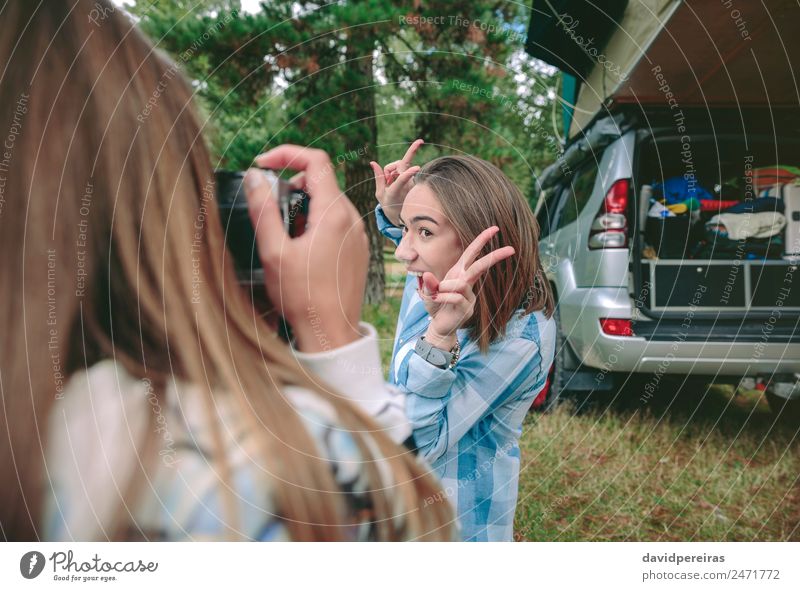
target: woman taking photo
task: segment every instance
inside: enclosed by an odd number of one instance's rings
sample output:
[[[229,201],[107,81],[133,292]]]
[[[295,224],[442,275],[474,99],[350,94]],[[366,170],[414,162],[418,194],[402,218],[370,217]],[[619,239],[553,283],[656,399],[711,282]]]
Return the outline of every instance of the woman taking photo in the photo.
[[[380,230],[397,244],[396,257],[406,265],[409,274],[403,294],[390,369],[390,381],[406,393],[406,408],[418,453],[430,462],[457,514],[465,541],[511,541],[520,467],[519,439],[525,415],[538,393],[544,388],[554,352],[553,299],[538,257],[538,228],[536,220],[517,187],[495,166],[471,156],[442,156],[421,167],[410,165],[423,140],[415,141],[402,159],[383,168],[372,162],[379,204],[376,213]]]
[[[0,129],[15,131],[0,213],[0,296],[3,333],[0,339],[0,421],[4,441],[0,448],[0,530],[6,540],[78,540],[138,539],[359,540],[452,539],[451,512],[446,503],[427,502],[440,487],[401,445],[403,425],[383,412],[397,405],[369,364],[379,367],[375,330],[359,322],[368,256],[363,222],[336,183],[328,156],[317,150],[284,145],[257,158],[260,167],[306,171],[299,183],[311,196],[308,230],[292,240],[283,231],[281,215],[260,170],[247,173],[248,198],[269,296],[296,334],[296,351],[291,350],[259,316],[237,281],[217,211],[212,166],[192,103],[192,92],[173,63],[157,52],[122,12],[103,0],[53,0],[43,4],[13,1],[2,8],[3,35],[0,39]],[[99,4],[106,16],[99,27],[86,18]]]

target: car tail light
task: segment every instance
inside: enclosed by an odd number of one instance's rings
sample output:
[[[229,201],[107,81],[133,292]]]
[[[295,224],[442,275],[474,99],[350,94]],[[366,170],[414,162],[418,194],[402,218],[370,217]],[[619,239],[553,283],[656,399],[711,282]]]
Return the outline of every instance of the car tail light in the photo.
[[[590,235],[589,244],[590,249],[599,249],[624,248],[627,242],[625,233],[621,231],[609,231]]]
[[[595,219],[591,227],[591,231],[621,230],[627,228],[627,220],[624,214],[614,213],[600,213]]]
[[[622,179],[615,182],[606,194],[600,209],[591,226],[589,241],[589,249],[627,248],[627,220],[628,198],[630,187],[630,179]]]
[[[632,327],[631,319],[609,318],[601,318],[600,321],[601,329],[604,334],[615,336],[631,337],[635,336]]]

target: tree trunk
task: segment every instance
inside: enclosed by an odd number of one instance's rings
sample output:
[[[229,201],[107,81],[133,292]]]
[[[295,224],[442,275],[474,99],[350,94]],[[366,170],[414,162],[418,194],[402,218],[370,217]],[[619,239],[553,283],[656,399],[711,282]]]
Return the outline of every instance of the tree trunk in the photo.
[[[377,159],[377,128],[375,116],[375,99],[372,51],[360,51],[353,47],[354,43],[348,43],[346,54],[346,65],[349,90],[354,91],[346,97],[351,103],[353,118],[350,124],[358,130],[350,136],[357,138],[358,145],[346,146],[345,153],[335,156],[345,160],[345,178],[346,192],[362,216],[365,224],[370,246],[370,259],[365,296],[365,302],[369,304],[378,304],[384,300],[385,275],[383,260],[383,237],[378,231],[373,211],[376,205],[373,174],[368,161]]]
[[[361,215],[366,227],[370,250],[370,258],[365,297],[365,302],[369,304],[380,304],[384,299],[385,278],[383,256],[383,249],[384,239],[378,230],[374,215],[375,203],[373,174],[367,163],[357,162],[348,162],[345,167],[346,191]],[[369,158],[374,159],[374,155]]]

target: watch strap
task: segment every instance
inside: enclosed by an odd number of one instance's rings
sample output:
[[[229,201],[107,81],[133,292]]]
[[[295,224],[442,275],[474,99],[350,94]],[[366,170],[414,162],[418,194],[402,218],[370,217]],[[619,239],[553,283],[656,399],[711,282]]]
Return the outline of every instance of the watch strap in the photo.
[[[424,337],[420,337],[415,344],[415,352],[421,356],[424,360],[433,365],[442,369],[447,369],[452,367],[457,358],[453,352],[444,350],[434,346],[430,343],[425,341]]]

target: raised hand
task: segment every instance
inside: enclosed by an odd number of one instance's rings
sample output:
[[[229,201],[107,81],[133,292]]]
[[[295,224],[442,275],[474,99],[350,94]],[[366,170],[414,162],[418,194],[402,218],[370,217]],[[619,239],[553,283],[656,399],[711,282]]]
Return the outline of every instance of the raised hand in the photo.
[[[411,164],[417,151],[424,143],[424,139],[417,139],[410,146],[401,160],[394,161],[382,168],[375,160],[370,162],[375,178],[376,189],[375,195],[389,221],[395,225],[399,225],[399,217],[406,194],[411,189],[413,176],[420,170],[420,166],[412,166]]]
[[[480,233],[465,250],[457,262],[447,273],[440,283],[430,271],[423,274],[423,284],[420,294],[431,317],[431,322],[425,336],[426,341],[439,348],[450,349],[455,345],[456,340],[455,331],[469,321],[473,315],[476,299],[474,285],[493,265],[516,254],[514,248],[510,246],[501,247],[476,260],[482,250],[499,230],[498,226],[493,226]]]

